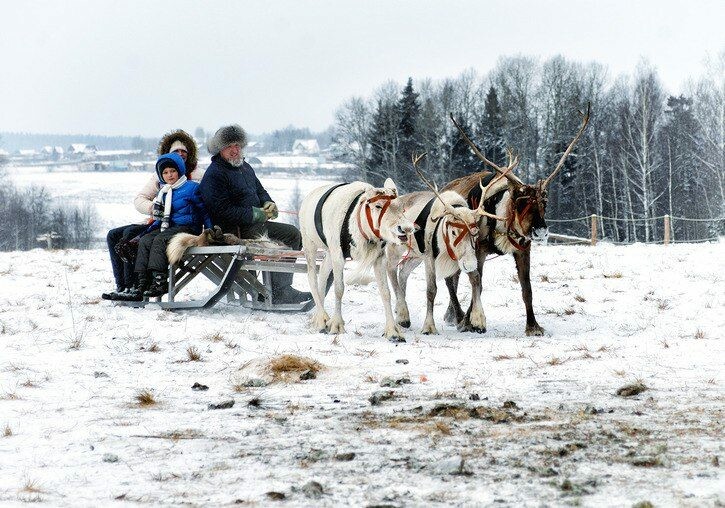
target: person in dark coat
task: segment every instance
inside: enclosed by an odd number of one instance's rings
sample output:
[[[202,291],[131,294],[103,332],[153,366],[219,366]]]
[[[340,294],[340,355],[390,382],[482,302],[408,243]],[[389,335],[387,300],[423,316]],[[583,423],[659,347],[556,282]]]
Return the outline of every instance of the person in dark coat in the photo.
[[[200,234],[204,226],[210,229],[212,225],[203,203],[197,182],[185,179],[185,163],[177,153],[171,153],[160,156],[156,164],[156,171],[161,187],[153,205],[155,216],[159,216],[140,236],[135,266],[137,285],[131,290],[128,300],[139,301],[144,297],[160,297],[167,292],[168,261],[166,251],[168,243],[174,235],[181,233]]]
[[[134,200],[134,207],[145,216],[145,220],[136,224],[129,224],[111,229],[107,235],[107,244],[116,286],[116,290],[103,293],[102,298],[108,300],[124,300],[131,289],[136,283],[134,269],[135,254],[137,245],[129,242],[147,229],[153,213],[153,201],[157,194],[161,185],[155,173],[139,192]],[[202,171],[197,170],[197,147],[193,138],[183,130],[177,129],[167,133],[160,139],[157,150],[158,156],[173,152],[180,155],[184,161],[186,169],[186,177],[200,182]]]
[[[213,158],[202,179],[200,186],[202,196],[213,223],[221,227],[225,232],[234,234],[241,238],[254,239],[265,235],[270,239],[279,241],[291,249],[300,250],[302,246],[300,231],[295,227],[285,223],[271,222],[279,216],[277,206],[259,180],[253,169],[243,158],[243,150],[247,143],[246,132],[238,125],[228,125],[220,128],[208,142],[208,149]],[[293,274],[273,272],[271,277],[273,293],[272,298],[275,303],[298,303],[312,299],[310,293],[298,291],[291,286]]]

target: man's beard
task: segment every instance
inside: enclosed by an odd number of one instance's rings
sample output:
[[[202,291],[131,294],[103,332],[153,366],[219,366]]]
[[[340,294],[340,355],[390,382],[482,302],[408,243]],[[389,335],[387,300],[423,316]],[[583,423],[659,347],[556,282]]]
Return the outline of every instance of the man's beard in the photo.
[[[231,165],[235,167],[239,167],[242,166],[243,162],[243,158],[240,154],[240,156],[236,158],[232,158],[227,161],[231,164]]]

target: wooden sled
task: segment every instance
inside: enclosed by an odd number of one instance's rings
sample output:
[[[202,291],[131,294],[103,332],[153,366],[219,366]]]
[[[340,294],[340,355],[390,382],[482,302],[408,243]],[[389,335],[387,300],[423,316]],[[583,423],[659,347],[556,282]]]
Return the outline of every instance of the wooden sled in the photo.
[[[314,300],[293,304],[285,304],[275,303],[272,293],[271,272],[307,273],[307,264],[298,260],[304,257],[302,252],[279,249],[264,248],[247,245],[192,247],[187,250],[178,266],[169,266],[169,293],[163,297],[137,302],[113,302],[120,305],[135,307],[157,306],[163,309],[173,310],[210,308],[225,297],[228,303],[237,304],[249,309],[283,312],[305,312],[314,307]],[[198,299],[189,301],[175,301],[179,292],[200,274],[216,285],[209,293]],[[261,281],[256,273],[261,271]]]

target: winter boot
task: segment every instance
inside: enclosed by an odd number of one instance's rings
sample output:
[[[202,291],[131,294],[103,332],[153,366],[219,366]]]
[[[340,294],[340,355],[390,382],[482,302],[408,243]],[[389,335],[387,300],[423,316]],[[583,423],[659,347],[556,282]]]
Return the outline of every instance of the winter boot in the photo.
[[[122,299],[120,297],[127,289],[119,286],[115,290],[110,292],[102,293],[101,298],[105,300],[118,300]]]
[[[168,292],[168,285],[167,272],[151,271],[151,284],[148,289],[144,293],[144,297],[158,297],[162,296]]]
[[[144,293],[148,286],[148,281],[147,276],[145,272],[142,273],[137,273],[137,281],[135,285],[126,292],[122,293],[120,299],[123,301],[143,301]]]

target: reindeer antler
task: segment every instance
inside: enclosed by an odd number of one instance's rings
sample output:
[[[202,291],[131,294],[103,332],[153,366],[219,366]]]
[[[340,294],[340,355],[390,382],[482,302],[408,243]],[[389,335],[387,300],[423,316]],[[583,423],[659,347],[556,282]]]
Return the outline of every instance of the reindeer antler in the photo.
[[[524,184],[520,179],[486,158],[468,136],[455,119],[452,113],[449,113],[450,118],[466,142],[478,158],[486,164],[498,172],[501,176],[505,176],[510,182],[517,186],[523,186]],[[509,156],[509,163],[508,170],[512,169],[518,164],[519,160],[517,156],[514,162]],[[512,153],[508,149],[507,153]]]
[[[569,145],[554,170],[541,184],[541,188],[545,189],[553,178],[559,171],[563,165],[566,159],[583,133],[588,123],[590,116],[590,109],[591,105],[590,101],[587,105],[586,113],[578,112],[583,115],[582,124],[575,137]]]
[[[428,154],[425,152],[419,155],[412,153],[412,160],[413,166],[417,174],[426,186],[430,188],[444,206],[447,213],[451,214],[458,219],[462,220],[460,216],[456,213],[455,208],[445,201],[441,196],[436,185],[427,178],[420,169],[418,165],[421,160]]]
[[[500,180],[500,179],[505,177],[508,172],[512,170],[515,165],[511,165],[505,169],[504,173],[498,175],[490,180],[488,184],[484,187],[482,183],[482,179],[479,180],[479,186],[481,189],[481,195],[479,207],[475,211],[477,214],[498,220],[502,221],[506,221],[506,218],[492,214],[484,210],[484,204],[486,197],[487,192],[492,185]]]

